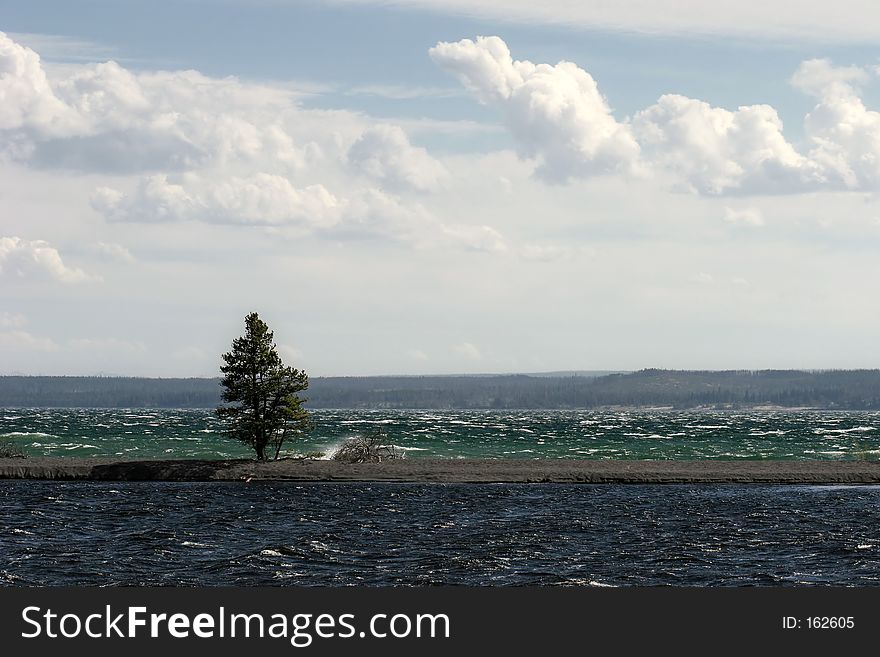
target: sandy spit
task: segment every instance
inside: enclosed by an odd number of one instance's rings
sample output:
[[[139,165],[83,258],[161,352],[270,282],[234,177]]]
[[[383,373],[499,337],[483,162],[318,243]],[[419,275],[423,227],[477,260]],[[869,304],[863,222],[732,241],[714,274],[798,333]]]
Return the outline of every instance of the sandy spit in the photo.
[[[285,460],[261,463],[250,460],[172,460],[122,461],[107,459],[61,458],[37,457],[24,459],[0,459],[0,479],[86,480],[107,481],[292,481],[311,482],[346,481],[382,481],[436,483],[619,483],[646,484],[709,483],[846,484],[880,484],[880,462],[854,461],[789,461],[775,460],[753,461],[740,460],[646,461],[543,459],[428,459],[416,458],[372,464],[349,464],[320,460]]]

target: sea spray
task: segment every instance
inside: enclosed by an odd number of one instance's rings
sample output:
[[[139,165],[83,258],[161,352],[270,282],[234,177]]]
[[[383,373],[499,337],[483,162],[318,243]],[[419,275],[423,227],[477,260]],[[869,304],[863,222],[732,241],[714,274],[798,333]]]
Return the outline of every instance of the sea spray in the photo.
[[[863,411],[744,411],[732,412],[705,410],[675,411],[435,411],[359,410],[314,410],[315,429],[285,444],[284,456],[332,459],[347,440],[376,426],[388,427],[388,443],[411,458],[720,459],[793,459],[880,460],[880,413]],[[190,459],[253,459],[252,449],[226,436],[210,410],[148,409],[141,410],[87,409],[17,409],[0,416],[0,441],[11,441],[30,456],[69,456]]]

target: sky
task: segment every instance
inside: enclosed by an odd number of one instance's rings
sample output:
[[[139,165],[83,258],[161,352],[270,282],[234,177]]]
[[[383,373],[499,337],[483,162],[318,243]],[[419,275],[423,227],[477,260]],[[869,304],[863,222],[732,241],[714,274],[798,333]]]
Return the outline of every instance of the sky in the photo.
[[[717,2],[625,0],[614,2],[464,0],[0,0],[0,374],[62,375],[217,376],[221,354],[243,330],[244,315],[255,310],[272,327],[282,358],[313,376],[533,372],[568,370],[835,368],[880,368],[880,49],[880,7],[873,0]]]

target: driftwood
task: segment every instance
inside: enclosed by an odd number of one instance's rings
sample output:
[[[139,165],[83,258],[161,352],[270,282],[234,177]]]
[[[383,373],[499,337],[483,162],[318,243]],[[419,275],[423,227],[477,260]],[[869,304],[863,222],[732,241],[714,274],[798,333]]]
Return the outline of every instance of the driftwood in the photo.
[[[333,460],[348,463],[376,463],[404,458],[404,453],[398,450],[389,442],[387,432],[380,428],[376,428],[361,436],[347,439],[332,457]]]

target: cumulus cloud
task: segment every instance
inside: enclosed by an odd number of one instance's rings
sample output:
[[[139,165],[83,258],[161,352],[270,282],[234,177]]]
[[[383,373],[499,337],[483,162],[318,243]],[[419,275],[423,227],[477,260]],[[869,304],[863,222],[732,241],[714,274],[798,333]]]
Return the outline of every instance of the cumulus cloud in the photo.
[[[502,112],[506,124],[517,141],[521,155],[537,161],[537,174],[548,181],[561,182],[583,176],[616,172],[632,172],[638,168],[640,150],[628,125],[618,122],[591,75],[573,63],[565,61],[552,65],[513,60],[505,41],[495,36],[461,40],[456,43],[440,42],[428,52],[434,62],[457,77],[482,103],[498,107]]]
[[[32,50],[18,44],[4,33],[0,31],[0,130],[8,130],[21,128],[36,128],[51,134],[66,132],[75,128],[78,122],[74,112],[54,95],[40,61],[39,55]]]
[[[0,276],[9,279],[23,279],[48,278],[64,283],[76,283],[94,279],[83,270],[65,265],[59,252],[47,242],[40,240],[29,241],[14,237],[0,237]]]
[[[829,59],[813,59],[802,62],[798,69],[793,75],[790,81],[794,87],[810,95],[822,97],[828,95],[833,96],[848,95],[853,93],[854,87],[867,82],[870,76],[865,69],[855,66],[834,66]]]
[[[243,82],[233,77],[211,78],[195,71],[132,72],[114,62],[66,67],[52,80],[47,77],[37,54],[2,35],[0,42],[0,72],[11,71],[0,79],[0,152],[33,166],[141,176],[132,182],[100,187],[92,192],[91,205],[109,221],[147,223],[194,222],[287,228],[337,239],[389,239],[421,246],[436,244],[491,251],[500,248],[500,236],[492,228],[443,224],[406,194],[439,191],[450,177],[445,167],[422,148],[413,145],[401,126],[372,123],[368,118],[345,111],[303,110],[291,89]],[[132,255],[119,245],[102,244],[94,248],[104,257],[129,262]],[[78,272],[55,268],[62,279],[73,280]],[[344,196],[330,190],[344,184]],[[295,182],[308,176],[308,183]]]
[[[504,41],[497,37],[479,37],[474,41],[467,39],[454,43],[440,42],[429,53],[439,66],[455,74],[481,102],[502,108],[506,124],[519,144],[521,155],[538,160],[538,175],[555,182],[602,173],[638,171],[646,160],[657,169],[674,171],[681,178],[683,187],[699,193],[716,194],[731,192],[792,191],[823,180],[818,166],[799,153],[783,136],[783,125],[774,109],[766,105],[747,106],[731,111],[680,95],[663,95],[656,104],[636,114],[630,122],[617,120],[595,81],[586,71],[567,61],[552,65],[514,60]]]
[[[602,173],[630,173],[645,170],[675,175],[677,188],[704,195],[736,195],[794,193],[824,189],[876,190],[880,181],[880,113],[866,109],[857,88],[871,77],[866,67],[834,67],[829,60],[804,61],[790,82],[796,87],[820,100],[804,121],[810,149],[802,154],[785,137],[781,119],[774,107],[764,104],[744,106],[731,110],[677,94],[665,94],[653,105],[624,120],[617,120],[591,75],[568,61],[553,65],[514,60],[505,42],[497,37],[480,37],[452,43],[440,42],[428,52],[438,66],[454,74],[480,102],[500,109],[522,157],[536,161],[538,175],[549,181],[560,182]]]
[[[705,102],[678,95],[664,95],[652,106],[636,114],[633,119],[633,126],[645,151],[655,165],[678,173],[687,189],[706,194],[721,194],[727,192],[772,192],[801,190],[810,184],[823,182],[818,166],[799,153],[784,137],[782,122],[774,108],[767,105],[743,106],[734,111],[712,106]]]
[[[38,55],[0,32],[0,131],[4,131],[0,144],[7,155],[36,166],[116,173],[190,169],[212,165],[242,165],[261,163],[281,172],[301,168],[310,155],[321,150],[307,140],[297,145],[291,126],[304,124],[295,92],[283,88],[243,82],[234,77],[212,78],[193,71],[151,72],[134,73],[113,62],[66,67],[57,79],[49,80]],[[332,142],[338,135],[326,136]]]
[[[752,207],[737,209],[729,207],[724,208],[723,220],[728,223],[734,225],[739,225],[753,227],[759,227],[764,226],[764,219],[762,214],[759,209]]]
[[[396,188],[410,189],[421,192],[435,191],[447,175],[446,169],[422,148],[414,147],[410,142],[405,132],[399,126],[377,125],[366,129],[347,151],[347,161],[353,168],[370,176],[376,180]]]
[[[424,243],[426,234],[434,228],[435,220],[427,210],[419,204],[405,204],[398,197],[373,188],[364,190],[344,201],[337,223],[328,230],[322,231],[322,236],[338,239],[372,239],[381,238],[399,242]]]
[[[92,206],[112,221],[153,223],[158,222],[191,221],[226,224],[245,224],[271,226],[303,224],[313,226],[330,226],[338,220],[339,201],[320,184],[297,190],[287,179],[277,175],[261,173],[248,177],[234,176],[217,180],[191,173],[182,176],[176,181],[163,174],[146,177],[131,194],[105,187],[97,189],[92,196]]]
[[[80,67],[69,77],[58,80],[54,86],[58,99],[78,119],[73,128],[62,134],[27,133],[31,143],[24,159],[39,166],[114,172],[158,171],[164,169],[182,170],[211,165],[264,162],[281,169],[295,169],[304,165],[308,144],[298,147],[283,124],[282,117],[296,110],[296,105],[290,93],[257,85],[242,83],[234,78],[214,79],[193,71],[134,74],[113,62]]]
[[[375,124],[364,116],[345,111],[305,110],[299,103],[299,95],[291,88],[246,82],[233,77],[213,78],[194,71],[133,72],[114,62],[64,67],[50,79],[36,53],[0,32],[0,153],[35,167],[118,174],[181,173],[197,170],[223,170],[244,179],[258,171],[286,177],[306,170],[306,165],[326,164],[337,173],[354,170],[393,191],[435,191],[447,176],[445,168],[422,148],[413,146],[400,126]]]
[[[790,81],[795,87],[818,99],[818,103],[805,118],[806,133],[814,145],[809,155],[827,174],[833,181],[846,188],[876,190],[880,182],[880,112],[867,109],[859,95],[858,86],[868,80],[868,72],[857,67],[835,67],[828,59],[804,61]]]
[[[337,197],[320,184],[297,189],[284,177],[264,173],[244,178],[238,177],[214,178],[189,172],[173,179],[166,175],[149,176],[141,181],[133,191],[127,193],[113,188],[101,187],[92,194],[92,206],[110,221],[141,223],[182,222],[260,226],[286,229],[334,240],[361,240],[378,239],[411,244],[418,247],[447,246],[489,252],[506,250],[506,246],[500,233],[489,226],[440,222],[419,203],[406,203],[398,197],[375,188],[360,189],[348,197]]]

